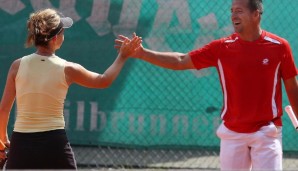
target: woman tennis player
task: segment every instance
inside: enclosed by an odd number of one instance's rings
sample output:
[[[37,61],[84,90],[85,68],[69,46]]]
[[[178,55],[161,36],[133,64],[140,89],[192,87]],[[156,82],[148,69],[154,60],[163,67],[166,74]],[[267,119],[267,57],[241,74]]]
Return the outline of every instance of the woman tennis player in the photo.
[[[64,30],[72,26],[73,20],[68,17],[64,17],[54,9],[44,9],[31,14],[27,22],[28,35],[25,47],[36,46],[36,52],[15,60],[12,64],[8,73],[7,80],[0,106],[0,140],[10,147],[10,151],[7,162],[6,169],[77,169],[76,162],[64,128],[65,124],[63,114],[63,110],[64,102],[69,86],[74,83],[90,88],[108,88],[118,75],[129,55],[133,53],[141,45],[141,37],[136,37],[130,41],[126,41],[115,61],[102,75],[88,70],[79,64],[75,63],[69,62],[55,55],[56,50],[60,48],[64,40]],[[10,144],[7,133],[7,129],[9,114],[16,97],[17,115]],[[6,157],[2,153],[0,157]]]

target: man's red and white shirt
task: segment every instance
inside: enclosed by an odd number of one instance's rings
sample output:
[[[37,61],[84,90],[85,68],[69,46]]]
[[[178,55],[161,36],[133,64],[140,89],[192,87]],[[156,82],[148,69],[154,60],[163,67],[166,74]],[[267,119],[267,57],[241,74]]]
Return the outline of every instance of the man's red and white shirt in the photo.
[[[295,65],[293,56],[288,42],[284,39],[266,31],[262,31],[260,38],[252,42],[241,40],[239,36],[235,33],[229,36],[212,42],[199,49],[190,52],[189,54],[195,67],[198,69],[209,67],[216,67],[219,75],[223,92],[223,106],[221,116],[226,127],[236,132],[243,133],[249,133],[257,131],[261,127],[273,122],[278,126],[282,125],[281,115],[282,117],[282,79],[285,80],[295,77],[298,73]]]

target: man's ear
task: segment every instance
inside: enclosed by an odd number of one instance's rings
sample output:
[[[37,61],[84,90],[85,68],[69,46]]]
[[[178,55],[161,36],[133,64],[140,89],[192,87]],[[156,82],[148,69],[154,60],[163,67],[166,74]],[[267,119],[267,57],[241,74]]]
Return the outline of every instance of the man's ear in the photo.
[[[253,13],[253,17],[255,21],[256,19],[256,21],[261,19],[261,12],[260,14],[259,10],[255,10]]]
[[[256,10],[255,13],[256,18],[257,17],[261,17],[262,13],[261,14],[260,10]]]

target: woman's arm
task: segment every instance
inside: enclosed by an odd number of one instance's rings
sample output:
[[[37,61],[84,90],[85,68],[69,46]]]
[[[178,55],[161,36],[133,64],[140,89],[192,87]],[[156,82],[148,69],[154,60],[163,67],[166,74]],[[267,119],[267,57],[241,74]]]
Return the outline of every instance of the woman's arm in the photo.
[[[76,83],[85,87],[92,88],[105,88],[109,87],[119,74],[129,56],[136,51],[139,47],[141,43],[141,38],[137,37],[136,37],[130,41],[128,40],[124,42],[116,59],[110,67],[102,74],[96,73],[88,70],[79,64],[75,63],[67,62],[65,70],[66,77],[68,84],[75,83]]]
[[[9,119],[10,112],[12,108],[15,99],[16,93],[15,80],[19,67],[21,59],[18,59],[13,62],[9,70],[6,83],[2,97],[2,99],[0,105],[0,138],[3,143],[8,146],[9,146],[9,141],[7,132],[7,128]]]

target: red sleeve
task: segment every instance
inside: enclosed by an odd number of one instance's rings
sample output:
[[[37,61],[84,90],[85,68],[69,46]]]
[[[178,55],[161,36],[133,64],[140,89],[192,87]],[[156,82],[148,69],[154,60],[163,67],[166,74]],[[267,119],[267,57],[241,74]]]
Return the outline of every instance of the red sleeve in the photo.
[[[217,61],[218,57],[217,54],[219,50],[221,40],[216,40],[206,45],[201,48],[189,52],[189,54],[194,65],[197,69],[200,69],[215,66],[217,65]]]
[[[281,67],[281,75],[284,81],[290,78],[295,77],[298,73],[298,71],[295,65],[294,59],[290,46],[288,42],[284,42],[285,52],[282,58]]]

